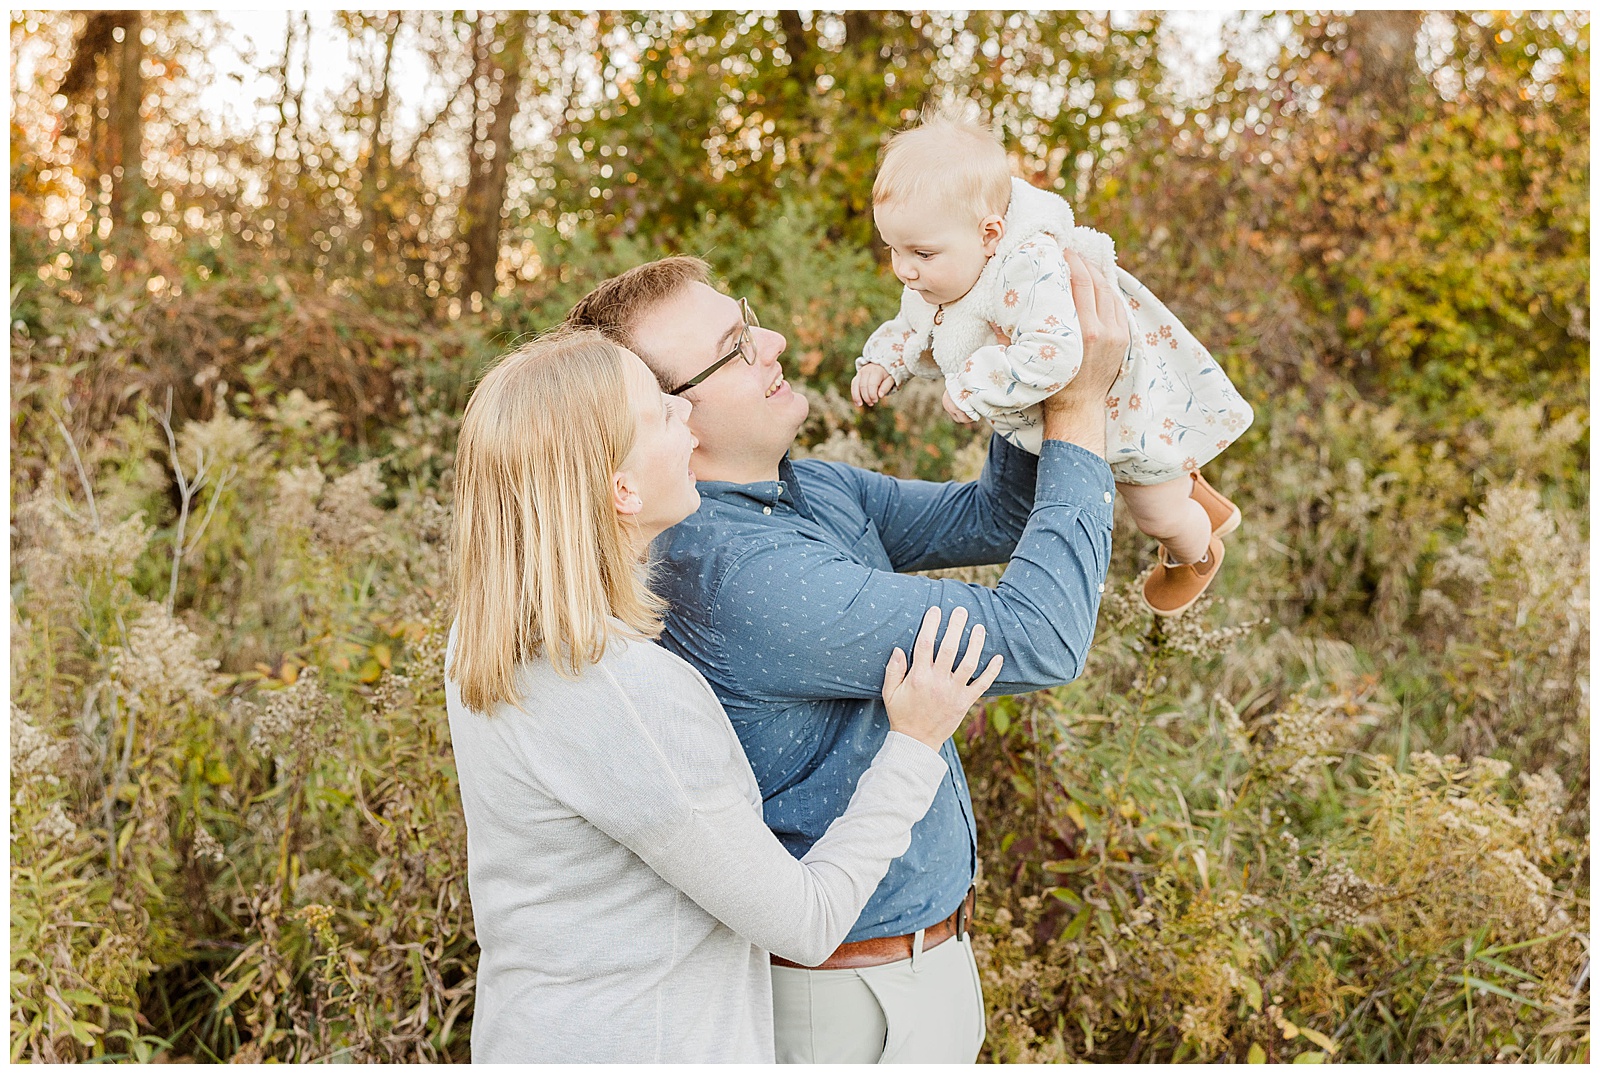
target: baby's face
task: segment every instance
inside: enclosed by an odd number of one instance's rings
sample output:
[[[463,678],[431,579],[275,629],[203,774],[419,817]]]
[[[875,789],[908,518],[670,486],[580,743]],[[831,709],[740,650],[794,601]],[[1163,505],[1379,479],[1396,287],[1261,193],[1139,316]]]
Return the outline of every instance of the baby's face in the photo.
[[[891,250],[893,271],[902,283],[919,293],[928,304],[938,305],[957,301],[973,287],[1003,234],[1003,225],[995,226],[1000,217],[974,219],[969,213],[947,213],[920,206],[890,204],[877,207],[873,213],[879,234]]]

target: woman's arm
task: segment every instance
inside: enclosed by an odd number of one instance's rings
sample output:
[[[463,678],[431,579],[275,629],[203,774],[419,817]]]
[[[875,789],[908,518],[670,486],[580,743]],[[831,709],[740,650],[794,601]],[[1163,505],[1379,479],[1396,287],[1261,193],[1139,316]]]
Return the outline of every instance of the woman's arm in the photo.
[[[755,784],[726,716],[708,686],[691,668],[655,647],[638,651],[644,658],[611,667],[599,664],[588,673],[605,698],[593,717],[540,722],[527,757],[542,784],[573,811],[629,849],[660,876],[747,940],[806,965],[821,962],[844,939],[894,859],[906,851],[912,826],[925,814],[950,768],[937,750],[999,671],[997,659],[973,680],[983,646],[976,629],[959,666],[955,662],[966,621],[964,614],[953,617],[943,642],[934,650],[941,615],[932,608],[925,615],[910,659],[897,649],[886,668],[883,691],[892,728],[845,809],[802,860],[795,860],[766,826],[751,795]]]

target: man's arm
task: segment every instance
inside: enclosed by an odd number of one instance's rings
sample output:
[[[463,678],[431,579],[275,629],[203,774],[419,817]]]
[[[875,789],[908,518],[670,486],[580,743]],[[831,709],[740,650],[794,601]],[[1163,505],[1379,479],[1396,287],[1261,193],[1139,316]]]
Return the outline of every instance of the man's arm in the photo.
[[[987,461],[979,479],[967,482],[935,482],[900,479],[856,467],[832,466],[841,480],[849,483],[868,517],[873,521],[895,571],[915,571],[1000,562],[1010,558],[1030,516],[1038,470],[1038,459],[996,436],[991,439]]]
[[[1034,508],[1003,577],[994,589],[962,582],[904,575],[866,567],[826,544],[793,534],[752,545],[727,571],[710,597],[710,624],[723,655],[716,674],[735,680],[721,684],[746,697],[795,700],[877,697],[891,651],[909,645],[925,608],[938,603],[947,614],[959,605],[986,628],[984,660],[999,652],[1005,659],[1002,677],[988,693],[1026,692],[1071,681],[1080,674],[1092,637],[1110,552],[1113,480],[1104,461],[1069,443],[1048,442],[1040,459]]]

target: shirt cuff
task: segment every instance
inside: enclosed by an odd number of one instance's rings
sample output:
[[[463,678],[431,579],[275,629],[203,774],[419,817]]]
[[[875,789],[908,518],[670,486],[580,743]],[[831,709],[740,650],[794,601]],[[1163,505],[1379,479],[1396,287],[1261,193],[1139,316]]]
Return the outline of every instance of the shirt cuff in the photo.
[[[1042,445],[1034,504],[1036,509],[1047,504],[1077,507],[1110,530],[1112,522],[1115,495],[1114,482],[1109,466],[1103,458],[1077,445],[1059,440],[1045,440]]]

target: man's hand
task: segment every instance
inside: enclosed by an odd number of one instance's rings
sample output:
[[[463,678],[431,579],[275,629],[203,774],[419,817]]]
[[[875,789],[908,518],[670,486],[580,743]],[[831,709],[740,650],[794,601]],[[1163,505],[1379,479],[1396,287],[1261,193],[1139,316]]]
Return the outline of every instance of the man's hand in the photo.
[[[1070,272],[1070,284],[1082,334],[1084,355],[1080,369],[1069,385],[1043,402],[1045,420],[1044,437],[1073,443],[1103,456],[1105,452],[1105,398],[1117,376],[1129,346],[1130,336],[1126,313],[1110,279],[1075,253],[1067,250],[1065,256]]]
[[[972,424],[976,420],[958,407],[947,390],[943,394],[941,402],[944,410],[953,420],[961,424]]]
[[[857,406],[870,406],[875,404],[896,388],[894,377],[886,368],[875,364],[867,364],[860,367],[851,383],[851,398]]]

